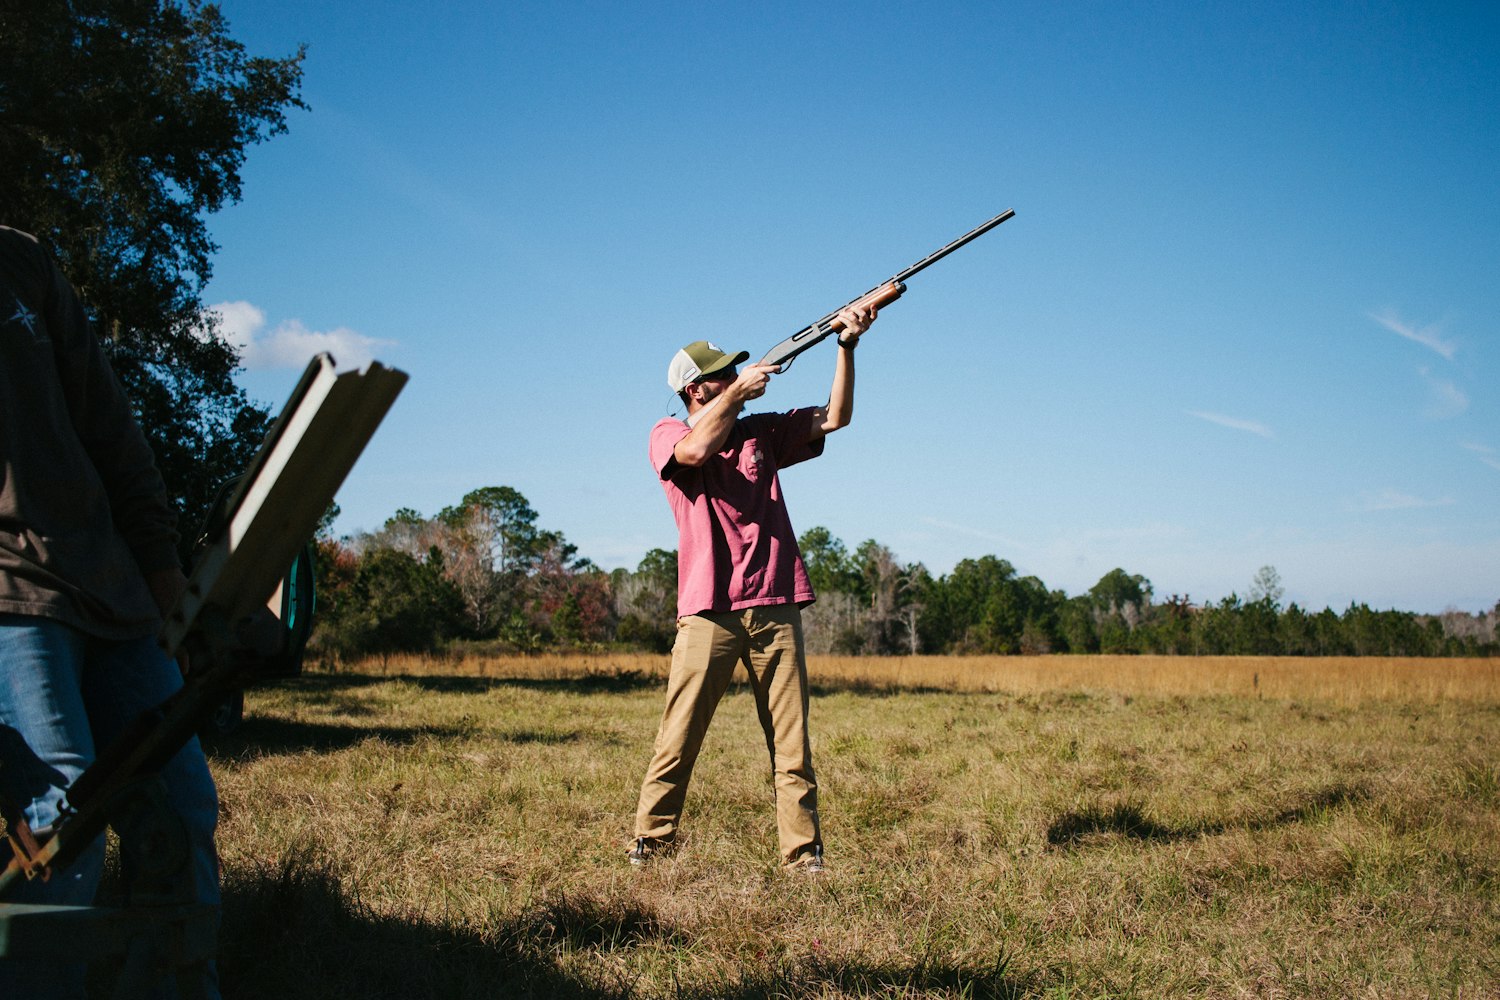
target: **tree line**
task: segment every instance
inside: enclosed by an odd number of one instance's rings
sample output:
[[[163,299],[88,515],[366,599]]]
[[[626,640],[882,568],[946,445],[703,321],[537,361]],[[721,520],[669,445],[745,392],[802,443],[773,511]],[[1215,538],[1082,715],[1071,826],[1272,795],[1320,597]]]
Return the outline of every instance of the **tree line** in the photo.
[[[1184,594],[1157,600],[1149,579],[1114,568],[1083,594],[1068,596],[993,554],[962,560],[950,573],[934,576],[920,563],[904,563],[887,547],[870,539],[851,550],[825,527],[813,527],[798,539],[818,599],[804,614],[809,651],[857,655],[1111,653],[1186,655],[1281,655],[1482,656],[1499,654],[1500,602],[1488,613],[1425,615],[1353,604],[1341,612],[1282,603],[1283,589],[1274,567],[1263,567],[1245,593],[1198,605]],[[476,489],[430,518],[403,507],[378,530],[335,540],[325,532],[317,541],[319,608],[312,649],[327,658],[482,648],[529,652],[551,649],[609,647],[667,651],[675,634],[677,557],[674,551],[651,549],[634,569],[601,570],[557,531],[541,528],[538,514],[520,492],[505,485]]]

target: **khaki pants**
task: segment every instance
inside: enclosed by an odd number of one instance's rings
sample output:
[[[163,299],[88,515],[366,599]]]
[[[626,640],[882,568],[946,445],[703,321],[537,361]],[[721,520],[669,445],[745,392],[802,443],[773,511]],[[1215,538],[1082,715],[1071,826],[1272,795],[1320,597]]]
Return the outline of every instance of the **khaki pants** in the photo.
[[[821,843],[816,803],[817,791],[807,725],[808,689],[800,610],[794,605],[776,605],[722,613],[707,612],[679,619],[668,684],[666,705],[655,742],[654,755],[643,781],[636,818],[636,836],[667,843],[675,838],[691,773],[716,707],[728,687],[737,664],[745,663],[771,757],[780,851],[787,864]]]

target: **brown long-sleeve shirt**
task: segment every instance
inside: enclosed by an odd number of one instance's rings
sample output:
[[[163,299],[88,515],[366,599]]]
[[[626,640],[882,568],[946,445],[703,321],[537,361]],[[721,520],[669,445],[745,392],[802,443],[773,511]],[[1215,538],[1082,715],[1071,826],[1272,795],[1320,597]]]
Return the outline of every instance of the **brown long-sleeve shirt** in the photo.
[[[176,520],[151,452],[120,385],[107,362],[75,292],[33,237],[0,225],[0,612],[53,618],[103,638],[131,638],[153,633],[160,618],[142,574],[176,565]]]

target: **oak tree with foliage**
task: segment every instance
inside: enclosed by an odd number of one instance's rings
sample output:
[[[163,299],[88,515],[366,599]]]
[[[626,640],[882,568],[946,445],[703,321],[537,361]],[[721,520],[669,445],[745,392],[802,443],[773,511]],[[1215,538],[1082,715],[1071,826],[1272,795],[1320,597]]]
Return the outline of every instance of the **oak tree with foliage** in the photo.
[[[200,299],[216,249],[203,217],[241,198],[240,170],[248,147],[285,130],[287,109],[299,107],[303,52],[281,59],[252,57],[231,36],[219,8],[192,0],[28,0],[0,4],[0,223],[35,234],[52,252],[91,310],[117,373],[128,390],[187,526],[198,524],[220,482],[242,470],[266,430],[267,414],[231,382],[239,360],[233,347],[219,336]]]

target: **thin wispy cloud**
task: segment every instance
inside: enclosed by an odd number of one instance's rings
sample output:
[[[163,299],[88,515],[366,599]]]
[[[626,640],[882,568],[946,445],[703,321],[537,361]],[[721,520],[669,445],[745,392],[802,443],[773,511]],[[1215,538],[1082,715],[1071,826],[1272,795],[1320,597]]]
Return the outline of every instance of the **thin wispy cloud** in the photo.
[[[1254,434],[1268,439],[1274,437],[1273,431],[1267,426],[1259,422],[1232,417],[1220,414],[1202,411],[1185,411],[1191,416],[1224,427]]]
[[[1451,362],[1456,350],[1456,343],[1442,339],[1439,328],[1435,325],[1417,328],[1401,319],[1392,308],[1368,314],[1370,318],[1392,332],[1432,350]]]
[[[960,534],[1013,548],[1025,548],[1029,547],[1026,543],[976,527],[942,520],[928,516],[920,516],[919,522],[946,532]]]
[[[1500,470],[1500,456],[1497,456],[1496,449],[1480,443],[1472,442],[1464,442],[1460,446],[1476,454],[1482,463],[1492,468]]]
[[[320,118],[338,142],[351,151],[351,159],[362,165],[372,181],[390,194],[428,215],[438,223],[486,240],[494,240],[496,233],[487,222],[492,217],[471,199],[460,196],[452,184],[446,184],[418,164],[406,148],[385,138],[386,130],[376,128],[363,119],[342,113],[335,108],[319,107]]]
[[[211,305],[210,310],[218,316],[220,333],[239,350],[242,365],[249,370],[260,370],[303,367],[317,354],[326,352],[332,355],[341,368],[360,367],[373,360],[376,350],[391,346],[394,342],[369,337],[346,327],[323,331],[309,330],[299,319],[285,320],[268,330],[264,311],[244,300]]]
[[[1404,510],[1452,506],[1455,501],[1452,497],[1425,498],[1388,488],[1379,491],[1363,493],[1356,509],[1367,512]]]
[[[1432,401],[1427,409],[1427,415],[1436,419],[1448,419],[1466,412],[1469,406],[1468,395],[1452,381],[1433,374],[1429,368],[1424,366],[1418,369],[1432,395]]]

